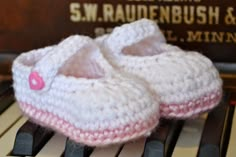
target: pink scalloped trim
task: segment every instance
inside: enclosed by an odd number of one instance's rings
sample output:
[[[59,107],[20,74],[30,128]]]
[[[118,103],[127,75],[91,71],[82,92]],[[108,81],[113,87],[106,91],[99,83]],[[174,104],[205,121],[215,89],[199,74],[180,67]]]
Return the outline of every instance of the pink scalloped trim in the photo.
[[[162,117],[171,118],[177,118],[181,119],[190,118],[192,117],[193,118],[204,112],[205,112],[217,106],[221,99],[222,95],[222,91],[219,90],[211,93],[207,95],[203,96],[198,99],[194,101],[190,101],[186,103],[182,104],[161,104],[160,109],[160,113]]]
[[[28,116],[34,121],[44,126],[46,126],[55,130],[63,134],[73,140],[79,143],[81,143],[92,146],[102,146],[115,143],[122,143],[132,139],[136,139],[137,138],[148,134],[149,133],[156,127],[159,122],[159,113],[156,113],[150,117],[148,121],[140,121],[123,126],[118,127],[120,128],[113,129],[113,130],[108,128],[108,129],[101,131],[96,131],[84,130],[80,128],[77,128],[72,124],[64,120],[58,116],[53,114],[49,112],[38,109],[32,105],[21,102],[19,102],[19,104],[23,112]]]

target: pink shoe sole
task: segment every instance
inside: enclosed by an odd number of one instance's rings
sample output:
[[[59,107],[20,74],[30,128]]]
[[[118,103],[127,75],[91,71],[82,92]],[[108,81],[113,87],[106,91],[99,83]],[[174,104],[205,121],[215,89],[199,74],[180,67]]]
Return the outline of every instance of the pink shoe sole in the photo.
[[[153,114],[155,115],[150,115],[150,117],[148,121],[140,121],[132,123],[128,124],[130,125],[120,126],[119,128],[113,129],[109,129],[98,131],[84,130],[77,128],[72,124],[57,116],[49,112],[38,109],[32,105],[21,102],[19,102],[19,105],[26,116],[30,117],[32,120],[38,123],[43,126],[46,126],[52,128],[58,132],[63,134],[76,142],[91,146],[104,146],[109,144],[122,143],[126,142],[131,139],[135,139],[140,137],[147,133],[147,130],[151,131],[152,130],[156,127],[159,122],[159,113]],[[147,136],[149,135],[148,133]]]
[[[161,116],[168,118],[176,118],[180,119],[193,118],[197,117],[198,115],[202,113],[210,110],[217,106],[220,101],[222,96],[222,92],[220,91],[216,91],[218,92],[213,92],[207,95],[201,97],[194,101],[189,101],[185,103],[179,104],[161,104],[160,112]]]

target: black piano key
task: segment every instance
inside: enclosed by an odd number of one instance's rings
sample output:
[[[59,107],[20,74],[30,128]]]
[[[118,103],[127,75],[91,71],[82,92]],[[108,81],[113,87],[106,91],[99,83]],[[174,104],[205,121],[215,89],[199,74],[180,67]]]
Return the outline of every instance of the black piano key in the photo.
[[[11,105],[14,101],[13,89],[12,88],[8,88],[1,96],[0,94],[0,114]]]
[[[198,157],[210,157],[208,156],[220,157],[224,154],[225,154],[229,137],[228,137],[230,129],[231,123],[232,123],[233,111],[229,105],[229,96],[225,96],[217,108],[210,112],[206,121],[202,135],[198,153]]]
[[[33,123],[29,121],[27,121],[18,131],[16,136],[14,146],[12,151],[12,155],[31,156],[33,156],[37,154],[40,150],[47,142],[51,137],[52,137],[53,133],[52,131]]]
[[[153,132],[151,136],[147,138],[144,151],[144,157],[167,157],[171,156],[172,153],[178,137],[181,130],[184,122],[183,121],[162,119],[159,126],[155,132]]]
[[[221,154],[222,156],[226,154],[229,142],[231,131],[232,124],[233,120],[234,112],[235,107],[233,106],[229,106],[228,116],[227,116],[225,121],[226,121],[224,129],[224,133],[222,137],[223,140],[222,141],[221,148],[222,146],[221,150]]]
[[[13,80],[3,80],[5,81],[0,81],[0,96],[4,94],[10,87],[11,89],[12,81]]]
[[[64,157],[89,157],[89,156],[92,152],[93,151],[93,147],[91,147],[78,143],[75,142],[69,139],[67,139],[66,144],[65,150],[64,153]]]

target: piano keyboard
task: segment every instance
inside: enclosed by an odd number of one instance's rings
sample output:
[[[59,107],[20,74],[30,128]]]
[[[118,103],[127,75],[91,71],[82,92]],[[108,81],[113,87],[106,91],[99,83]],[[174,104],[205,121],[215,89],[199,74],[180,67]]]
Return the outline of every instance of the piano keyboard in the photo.
[[[224,156],[229,157],[236,157],[236,110],[233,105],[229,105],[233,98],[227,95],[222,100],[219,106],[211,112],[202,115],[195,119],[183,121],[179,120],[169,120],[161,119],[160,124],[152,134],[151,136],[123,144],[112,145],[107,147],[98,148],[94,148],[75,143],[60,134],[54,133],[49,130],[39,126],[31,122],[21,114],[21,112],[13,98],[13,91],[10,86],[11,83],[0,83],[0,157],[14,157],[19,156],[32,157],[180,157],[184,156],[191,157],[207,157],[211,156],[218,157]]]

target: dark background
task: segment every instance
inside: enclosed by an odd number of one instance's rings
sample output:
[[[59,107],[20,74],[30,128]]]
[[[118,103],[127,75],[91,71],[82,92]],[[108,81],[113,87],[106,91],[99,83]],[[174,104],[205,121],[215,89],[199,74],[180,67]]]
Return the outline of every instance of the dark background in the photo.
[[[216,6],[220,6],[222,15],[221,20],[223,20],[226,11],[226,7],[236,5],[236,1],[234,0],[227,1],[217,0],[203,0],[199,3],[190,3],[184,2],[180,3],[160,2],[138,2],[123,0],[103,0],[105,1],[97,0],[49,0],[17,0],[5,1],[1,0],[0,3],[0,54],[7,53],[13,53],[18,54],[25,51],[57,43],[64,38],[72,34],[78,33],[88,35],[95,37],[94,28],[97,27],[111,28],[124,22],[111,23],[97,22],[81,22],[75,23],[70,20],[70,14],[69,7],[71,2],[77,2],[81,3],[86,2],[102,4],[107,2],[116,4],[117,3],[142,4],[149,5],[149,4],[164,5],[195,5]],[[173,42],[171,43],[176,44],[184,48],[190,50],[196,50],[201,52],[216,62],[236,62],[236,43],[203,43],[193,42],[189,43],[185,42]],[[223,24],[215,25],[206,25],[202,26],[181,24],[177,25],[165,24],[160,24],[161,29],[172,29],[176,35],[181,36],[183,31],[187,29],[190,30],[204,30],[236,32],[235,26],[227,26]]]

